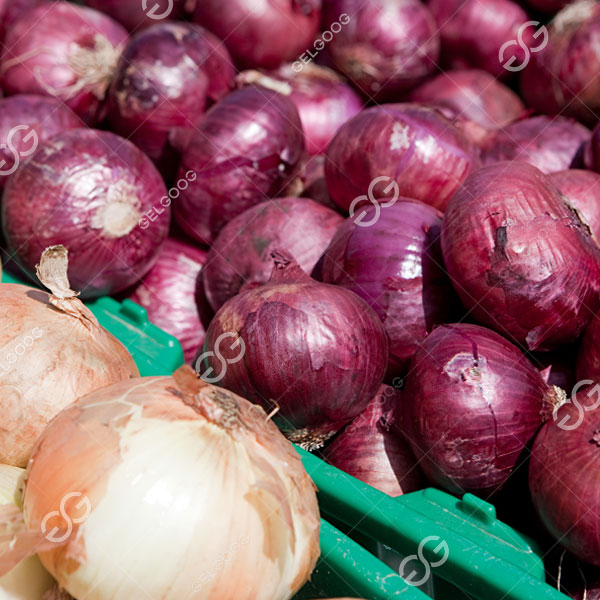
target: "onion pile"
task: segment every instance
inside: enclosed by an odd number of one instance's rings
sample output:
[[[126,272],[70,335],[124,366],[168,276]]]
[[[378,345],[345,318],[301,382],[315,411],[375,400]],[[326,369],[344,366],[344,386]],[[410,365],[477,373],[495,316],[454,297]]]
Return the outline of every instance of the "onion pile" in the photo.
[[[101,105],[118,60],[120,52],[127,39],[127,33],[119,24],[100,12],[66,2],[54,2],[42,5],[28,12],[9,29],[6,35],[0,68],[3,88],[7,94],[32,93],[54,96],[63,101],[89,124],[96,124],[101,118]]]
[[[343,219],[339,214],[306,198],[282,198],[262,203],[249,209],[228,223],[218,236],[210,250],[203,273],[204,290],[211,306],[216,311],[228,300],[242,291],[261,286],[269,280],[273,267],[272,251],[284,246],[293,256],[303,270],[310,273],[329,243]]]
[[[351,80],[369,98],[387,99],[398,98],[399,93],[409,90],[435,71],[439,53],[439,37],[434,19],[428,9],[418,0],[372,0],[365,2],[358,0],[331,0],[323,3],[325,32],[331,32],[331,39],[326,47],[334,65]],[[327,39],[324,31],[322,39]]]
[[[271,89],[289,97],[297,108],[305,136],[308,155],[315,155],[324,153],[329,143],[341,125],[360,111],[362,107],[362,102],[356,93],[331,69],[308,63],[300,72],[296,71],[293,65],[285,64],[276,70],[265,73],[254,71],[244,71],[238,77],[239,83],[254,83]]]
[[[355,294],[340,287],[319,283],[309,278],[288,254],[274,251],[275,266],[270,282],[264,286],[246,291],[232,298],[221,307],[208,328],[203,352],[196,363],[196,369],[207,381],[214,381],[252,401],[263,405],[268,412],[276,410],[275,420],[290,439],[310,449],[317,447],[361,412],[375,394],[384,376],[388,353],[387,340],[382,324],[371,308]]]
[[[540,51],[532,54],[528,66],[522,73],[520,82],[522,95],[529,106],[540,112],[553,115],[560,114],[571,116],[585,123],[594,124],[598,121],[597,113],[600,108],[600,47],[598,42],[600,34],[600,6],[593,0],[575,0],[559,12],[549,26],[549,37],[547,45]]]
[[[156,24],[166,20],[175,20],[182,19],[193,8],[194,0],[84,0],[85,4],[109,15],[129,30],[136,31]]]
[[[418,201],[400,198],[395,204],[381,208],[372,206],[356,217],[348,219],[339,229],[324,254],[321,269],[321,281],[349,289],[365,300],[375,311],[384,325],[390,344],[390,351],[387,374],[389,378],[405,373],[411,358],[435,325],[452,321],[457,315],[457,302],[449,279],[444,269],[440,246],[441,214],[435,209]]]
[[[546,384],[539,373],[518,349],[497,333],[476,325],[454,324],[437,327],[425,340],[416,354],[403,393],[401,427],[416,455],[420,466],[434,483],[454,493],[469,491],[486,494],[496,491],[503,485],[517,464],[521,453],[542,422],[542,414],[548,416],[560,400],[558,392]]]
[[[113,131],[131,140],[149,156],[158,162],[163,156],[169,133],[174,128],[192,129],[199,123],[207,107],[224,97],[233,86],[234,69],[227,51],[215,36],[197,25],[182,23],[165,23],[151,27],[134,36],[124,50],[116,70],[109,93],[108,118]]]
[[[600,303],[600,251],[585,226],[563,200],[564,198],[548,177],[526,162],[496,163],[482,168],[468,178],[450,202],[442,226],[442,250],[445,264],[460,298],[478,321],[508,335],[529,350],[551,350],[576,340]]]
[[[515,122],[487,138],[483,144],[483,151],[482,156],[484,164],[490,164],[501,161],[516,160],[528,162],[547,174],[567,169],[571,166],[578,153],[586,143],[590,141],[591,133],[587,128],[573,120],[561,117],[552,117],[539,116]]]
[[[402,393],[389,386],[383,384],[361,414],[352,421],[323,452],[327,462],[377,489],[394,497],[417,490],[424,486],[423,476],[412,451],[406,441],[391,430],[394,412],[402,401]]]
[[[293,60],[301,53],[311,46],[318,34],[321,15],[321,0],[271,0],[267,2],[249,2],[245,0],[197,0],[194,16],[195,22],[208,29],[221,38],[236,61],[241,66],[249,68],[274,68],[285,62]]]
[[[227,391],[197,380],[189,367],[183,367],[171,377],[138,378],[96,390],[57,416],[39,439],[27,472],[21,525],[13,528],[16,544],[5,542],[2,565],[4,571],[21,556],[40,550],[41,561],[66,591],[76,598],[108,598],[130,600],[144,590],[149,597],[176,600],[186,597],[288,600],[306,582],[319,554],[319,515],[314,485],[304,470],[297,454],[261,409]],[[12,515],[16,522],[20,514],[15,508]]]
[[[2,221],[7,242],[17,261],[29,274],[33,273],[40,254],[48,245],[63,244],[70,252],[69,279],[85,298],[120,291],[138,282],[152,266],[168,232],[170,217],[169,200],[165,185],[150,159],[132,144],[115,134],[88,129],[74,129],[54,136],[40,145],[10,179],[5,188],[2,206]]]
[[[128,298],[146,308],[149,320],[159,327],[177,338],[182,346],[186,362],[191,362],[197,350],[204,341],[204,327],[200,319],[195,297],[197,282],[206,260],[206,252],[189,244],[169,237],[165,242],[154,265]]]
[[[341,127],[328,148],[325,169],[327,187],[334,201],[345,210],[349,210],[357,198],[364,197],[364,202],[402,196],[418,199],[443,211],[450,198],[470,172],[480,165],[477,150],[451,122],[435,109],[413,104],[388,104],[364,110]]]
[[[184,231],[198,241],[211,244],[225,224],[248,208],[280,193],[295,175],[305,150],[301,123],[296,108],[288,98],[271,90],[256,86],[250,86],[234,92],[208,111],[183,154],[178,179],[184,179],[188,170],[195,174],[194,180],[182,193],[174,207],[177,221]]]
[[[70,289],[66,274],[67,263],[65,248],[58,246],[44,251],[38,269],[38,275],[41,282],[51,290],[52,294],[13,284],[0,284],[0,321],[3,325],[0,343],[3,349],[0,359],[0,462],[25,467],[35,441],[49,421],[60,411],[84,394],[121,380],[137,376],[138,371],[133,360],[121,343],[99,325],[96,319]]]

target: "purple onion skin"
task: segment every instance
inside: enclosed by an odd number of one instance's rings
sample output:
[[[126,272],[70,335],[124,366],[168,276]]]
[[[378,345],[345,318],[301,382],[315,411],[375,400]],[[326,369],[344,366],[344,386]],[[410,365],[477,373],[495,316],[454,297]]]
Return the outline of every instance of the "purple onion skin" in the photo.
[[[238,66],[246,68],[275,68],[284,62],[294,60],[299,54],[311,48],[318,34],[321,17],[321,0],[272,0],[268,2],[249,2],[245,0],[199,0],[196,5],[194,21],[211,31],[223,40]]]
[[[222,98],[232,89],[235,71],[227,50],[213,34],[196,25],[185,23],[170,23],[166,22],[151,27],[134,36],[124,50],[118,65],[108,96],[108,117],[112,130],[133,142],[156,162],[164,156],[170,131],[177,127],[192,130],[197,126],[208,107]]]
[[[573,166],[579,168],[583,168],[600,173],[600,123],[593,130],[590,140],[584,146],[582,152],[580,152],[580,157],[581,163]]]
[[[425,486],[425,480],[409,444],[396,432],[392,430],[393,411],[402,401],[402,393],[390,386],[382,385],[375,396],[368,405],[334,440],[324,451],[324,456],[327,462],[365,483],[393,497],[421,489]]]
[[[408,0],[401,2],[394,0],[373,0],[366,2],[359,0],[331,0],[323,3],[325,30],[330,30],[332,23],[342,23],[341,29],[335,33],[327,46],[329,56],[336,68],[346,75],[367,97],[382,100],[397,100],[400,94],[416,86],[434,71],[439,57],[439,37],[435,22],[429,10],[418,0]]]
[[[0,39],[4,40],[7,32],[11,30],[17,20],[27,11],[44,4],[48,5],[48,0],[0,0]]]
[[[47,96],[20,94],[0,100],[0,187],[3,187],[7,179],[18,166],[16,162],[17,156],[21,160],[33,152],[38,143],[42,142],[60,132],[83,127],[82,121],[69,109],[58,100]],[[10,152],[8,140],[10,134],[10,145],[14,148],[14,152]]]
[[[570,205],[576,209],[582,217],[582,220],[587,224],[594,235],[596,240],[600,242],[600,174],[581,169],[568,169],[551,175],[552,180],[556,186],[567,199]]]
[[[178,339],[183,349],[186,362],[191,363],[197,351],[202,345],[204,341],[205,330],[200,318],[196,303],[196,282],[208,255],[204,250],[172,238],[167,238],[152,269],[146,274],[141,283],[128,298],[146,308],[150,321]]]
[[[526,109],[519,97],[511,90],[486,71],[475,69],[465,69],[446,72],[440,74],[420,86],[411,93],[411,101],[435,106],[450,110],[456,119],[474,122],[487,131],[493,131],[504,127],[526,114]]]
[[[588,409],[597,402],[597,393],[593,392],[590,396],[584,391],[580,391],[576,403],[570,401],[559,408],[554,418],[549,420],[539,432],[532,449],[529,468],[529,484],[532,500],[537,513],[547,529],[560,544],[579,559],[597,566],[600,566],[600,527],[598,521],[600,510],[600,467],[600,409]]]
[[[339,214],[307,198],[281,198],[256,205],[230,221],[221,231],[211,248],[203,274],[204,289],[208,300],[214,310],[218,310],[224,303],[242,290],[260,286],[269,281],[273,267],[272,251],[284,246],[294,257],[305,272],[310,272],[325,250],[343,219]]]
[[[526,56],[524,50],[518,45],[513,45],[505,50],[500,61],[500,54],[503,44],[517,39],[519,28],[529,21],[529,17],[520,6],[511,0],[429,0],[428,5],[440,29],[441,45],[441,57],[449,68],[480,68],[497,77],[508,77],[512,73],[502,65],[514,57],[514,61],[511,66],[516,67],[524,63]],[[537,40],[532,40],[533,30],[529,27],[523,30],[523,42],[534,48],[537,44]]]
[[[384,198],[396,195],[418,199],[443,211],[449,200],[466,176],[479,166],[478,149],[436,109],[413,104],[388,104],[364,110],[341,127],[328,148],[325,169],[327,186],[333,200],[347,212],[356,197],[366,195],[373,180],[378,177],[385,178],[374,185],[372,191],[374,198]],[[392,184],[396,181],[397,192]]]
[[[302,168],[300,175],[302,182],[302,191],[300,195],[311,199],[335,211],[340,212],[340,207],[332,200],[327,188],[325,177],[325,155],[314,155],[305,162]]]
[[[168,20],[183,20],[190,11],[186,6],[194,4],[188,0],[148,0],[145,4],[140,0],[83,0],[87,5],[110,16],[131,31],[137,31]]]
[[[2,222],[6,240],[17,261],[26,272],[33,274],[42,252],[48,246],[63,244],[69,252],[69,280],[72,288],[88,298],[117,292],[137,283],[152,267],[169,229],[170,211],[161,201],[167,198],[167,191],[160,175],[148,157],[131,143],[109,132],[86,129],[76,129],[58,134],[41,144],[10,178],[5,188],[2,204]]]
[[[219,384],[262,406],[269,412],[279,406],[275,420],[292,441],[304,444],[308,448],[317,447],[365,409],[382,382],[388,357],[387,339],[381,322],[369,306],[355,294],[340,287],[319,283],[311,279],[292,263],[277,263],[270,284],[246,291],[232,298],[223,305],[213,319],[207,331],[204,348],[206,358],[198,370],[201,374],[212,368],[211,377],[222,376]],[[243,340],[244,346],[234,344],[224,337],[218,348],[225,362],[221,363],[215,355],[217,338],[227,332]],[[233,362],[240,355],[240,347],[245,347],[242,361]]]
[[[574,341],[582,331],[599,305],[600,271],[599,251],[587,228],[570,209],[550,178],[525,162],[495,163],[482,168],[468,178],[450,202],[442,226],[442,249],[445,264],[455,288],[463,303],[478,321],[503,333],[530,350],[548,351]]]
[[[439,326],[427,337],[414,357],[403,395],[401,428],[414,451],[421,467],[431,481],[450,492],[461,494],[467,491],[483,494],[495,492],[504,484],[518,462],[519,456],[542,422],[541,413],[546,401],[551,401],[553,390],[544,381],[539,373],[517,348],[497,333],[476,325],[457,324]]]
[[[584,0],[572,3],[559,12],[549,26],[549,40],[543,50],[532,54],[528,66],[521,74],[520,85],[522,95],[528,105],[537,111],[551,115],[560,114],[573,117],[591,126],[598,121],[597,113],[600,107],[600,6],[593,1]]]
[[[114,69],[119,50],[127,41],[127,31],[109,17],[95,10],[65,2],[44,3],[24,14],[7,33],[2,56],[2,84],[6,95],[28,93],[55,96],[61,100],[88,124],[93,125],[102,118],[101,105]],[[93,60],[88,56],[83,57],[79,54],[91,49],[98,50]],[[85,60],[87,65],[85,69],[80,65],[74,67],[74,61]]]
[[[178,177],[187,180],[186,173],[192,171],[196,176],[174,205],[177,222],[186,233],[198,241],[210,245],[226,223],[250,207],[279,194],[295,175],[305,152],[304,137],[298,113],[291,100],[271,90],[252,85],[232,93],[208,111],[183,154]]]
[[[434,326],[454,320],[457,316],[458,300],[444,268],[440,245],[442,215],[435,209],[419,201],[401,198],[393,205],[381,208],[380,218],[368,227],[357,225],[353,219],[348,219],[340,227],[323,256],[321,278],[323,282],[337,285],[354,292],[366,301],[375,311],[384,325],[390,344],[390,351],[387,375],[388,379],[406,372],[411,358]],[[363,222],[369,223],[377,217],[376,207],[367,208]]]
[[[517,160],[528,162],[547,174],[568,169],[582,146],[590,140],[591,134],[590,130],[576,121],[562,117],[555,117],[537,116],[513,123],[491,135],[483,144],[482,158],[485,165],[503,161]]]

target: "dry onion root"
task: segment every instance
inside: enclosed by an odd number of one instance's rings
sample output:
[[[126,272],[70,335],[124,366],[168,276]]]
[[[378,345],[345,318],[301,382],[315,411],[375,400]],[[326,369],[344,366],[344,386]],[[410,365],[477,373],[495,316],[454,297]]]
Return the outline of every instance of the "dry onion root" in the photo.
[[[44,431],[35,448],[28,468],[23,514],[0,512],[0,572],[4,572],[24,556],[36,551],[60,586],[76,598],[126,600],[144,595],[165,600],[199,599],[240,600],[288,600],[307,581],[319,554],[319,513],[314,487],[297,454],[262,409],[232,393],[199,380],[191,368],[183,366],[171,377],[148,377],[119,382],[89,394],[59,414]]]
[[[69,287],[67,276],[67,250],[59,245],[44,250],[38,269],[38,279],[51,290],[51,294],[22,285],[12,284],[0,284],[0,462],[22,467],[26,465],[34,443],[47,424],[57,413],[80,397],[94,390],[118,381],[139,375],[135,362],[122,344],[102,327]]]

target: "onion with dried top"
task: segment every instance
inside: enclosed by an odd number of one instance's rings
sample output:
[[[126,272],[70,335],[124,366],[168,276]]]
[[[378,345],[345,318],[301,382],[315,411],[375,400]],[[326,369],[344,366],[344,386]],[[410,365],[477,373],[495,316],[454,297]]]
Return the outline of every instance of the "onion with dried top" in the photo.
[[[319,514],[315,489],[296,452],[259,407],[230,392],[200,381],[189,367],[182,367],[171,377],[138,378],[108,386],[86,396],[57,416],[40,437],[29,465],[21,515],[15,510],[0,512],[3,533],[10,529],[0,563],[2,573],[23,556],[38,550],[43,564],[72,596],[92,600],[132,600],[144,590],[149,597],[170,600],[192,599],[287,600],[307,581],[319,555]]]

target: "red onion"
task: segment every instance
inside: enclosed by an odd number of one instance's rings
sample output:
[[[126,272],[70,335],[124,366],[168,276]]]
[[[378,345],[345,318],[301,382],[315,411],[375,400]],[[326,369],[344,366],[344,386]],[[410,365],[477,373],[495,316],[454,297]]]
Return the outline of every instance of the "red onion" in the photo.
[[[44,4],[48,4],[47,0],[0,0],[0,39],[4,41],[7,32],[11,30],[17,20],[27,11],[31,9]]]
[[[185,18],[187,12],[192,12],[187,6],[192,6],[196,1],[184,0],[84,0],[85,4],[109,15],[128,29],[138,31],[166,20],[180,20]]]
[[[56,96],[87,122],[92,124],[100,119],[100,107],[117,63],[120,51],[127,38],[127,33],[119,24],[100,12],[66,2],[55,2],[42,5],[30,11],[9,30],[5,39],[1,65],[3,87],[8,95],[19,93],[35,93]]]
[[[205,331],[200,319],[196,303],[196,282],[206,260],[206,251],[172,238],[167,238],[154,265],[144,278],[142,282],[128,298],[146,308],[149,320],[159,327],[177,338],[182,346],[186,361],[191,363],[199,347],[203,344]]]
[[[360,0],[331,0],[324,3],[324,21],[326,29],[332,36],[327,48],[334,65],[349,78],[369,97],[375,96],[379,99],[396,99],[400,93],[412,88],[434,71],[439,55],[439,37],[435,22],[429,10],[418,0],[371,0],[367,3]]]
[[[307,150],[311,156],[324,153],[329,143],[341,125],[360,111],[362,107],[362,100],[333,70],[313,64],[307,65],[298,73],[291,64],[281,65],[278,70],[264,74],[257,71],[244,71],[238,77],[239,82],[255,83],[274,90],[288,96],[297,108],[305,135]]]
[[[528,47],[536,48],[541,41],[541,34],[534,40],[535,28],[526,25],[529,21],[527,14],[520,6],[511,0],[429,0],[428,5],[435,18],[440,29],[441,45],[441,57],[446,64],[453,68],[463,68],[472,67],[482,69],[497,77],[510,75],[511,71],[520,68],[525,63],[527,56],[524,48]],[[524,45],[518,45],[519,31]]]
[[[221,38],[238,64],[245,67],[275,68],[284,62],[292,60],[312,44],[318,32],[321,15],[321,0],[271,0],[267,2],[249,2],[245,0],[199,0],[196,5],[194,20],[214,33]]]
[[[9,248],[15,253],[17,260],[27,272],[32,273],[45,247],[61,244],[69,250],[69,278],[73,287],[85,297],[104,295],[122,290],[139,281],[152,266],[169,227],[170,214],[165,185],[151,161],[131,143],[112,133],[87,129],[76,129],[58,134],[39,145],[35,153],[22,164],[6,185],[2,205],[3,228]]]
[[[435,106],[451,111],[452,116],[458,120],[466,120],[474,122],[481,126],[485,131],[491,131],[504,127],[525,114],[525,108],[519,97],[511,90],[485,71],[473,69],[444,72],[415,89],[411,95],[413,101]]]
[[[218,310],[229,298],[244,290],[260,286],[268,282],[273,268],[272,251],[284,246],[294,257],[305,272],[310,272],[323,253],[343,219],[339,214],[309,199],[303,198],[283,198],[262,203],[249,209],[228,223],[212,245],[203,274],[204,289],[208,300],[214,310]]]
[[[503,485],[517,464],[521,453],[542,422],[542,411],[552,412],[556,392],[545,383],[539,373],[518,349],[497,333],[475,325],[458,324],[437,327],[425,340],[415,355],[403,394],[401,427],[412,447],[426,475],[436,484],[454,493],[469,491],[485,494],[493,492]]]
[[[585,170],[577,169],[569,169],[551,174],[551,179],[568,201],[570,206],[574,208],[578,211],[580,219],[587,224],[598,242],[600,242],[600,174]]]
[[[600,70],[600,6],[593,0],[576,0],[559,12],[549,26],[549,40],[544,49],[531,55],[531,60],[521,76],[521,91],[526,103],[538,111],[553,115],[559,113],[589,124],[594,124],[598,121],[597,114],[600,109],[600,80],[598,74]]]
[[[498,163],[482,168],[468,178],[450,202],[442,226],[442,248],[445,265],[464,304],[479,321],[510,336],[530,350],[551,350],[576,339],[599,304],[600,274],[600,252],[587,229],[563,200],[564,198],[548,177],[526,162]]]
[[[328,148],[325,172],[328,189],[334,201],[345,210],[349,209],[356,198],[363,195],[365,201],[370,198],[385,198],[403,196],[415,198],[442,210],[466,176],[480,164],[476,149],[438,110],[414,104],[389,104],[366,109],[341,127]]]
[[[455,320],[457,304],[451,283],[444,269],[439,240],[442,220],[439,211],[418,201],[402,198],[393,205],[382,208],[372,206],[362,215],[346,220],[337,232],[324,254],[321,273],[321,281],[341,286],[354,292],[366,301],[375,311],[384,325],[390,344],[388,378],[405,373],[411,358],[435,325]]]
[[[598,566],[600,562],[600,527],[598,521],[600,510],[600,466],[598,462],[600,455],[600,410],[591,408],[598,404],[599,392],[597,385],[587,391],[579,391],[576,398],[564,404],[544,426],[536,437],[531,454],[529,469],[529,484],[533,503],[540,518],[550,533],[570,552],[580,559]]]
[[[402,402],[400,391],[383,384],[368,405],[335,439],[323,452],[327,462],[369,485],[394,497],[417,490],[425,486],[424,478],[408,443],[396,433],[391,430],[393,409]]]
[[[82,123],[78,117],[58,100],[45,96],[21,94],[0,100],[0,187],[2,187],[9,175],[16,171],[21,161],[34,152],[37,147],[38,143],[62,131],[83,127]]]
[[[304,138],[297,110],[289,99],[273,91],[257,86],[250,86],[234,92],[208,111],[183,154],[179,174],[181,180],[189,170],[195,174],[195,178],[181,195],[174,207],[176,219],[184,231],[197,240],[210,245],[226,223],[248,208],[280,193],[295,174],[304,153]]]
[[[485,164],[508,160],[514,160],[525,161],[535,166],[545,173],[551,173],[569,168],[583,144],[589,141],[591,134],[587,128],[573,120],[562,117],[555,117],[537,116],[513,123],[493,134],[482,144],[483,148],[482,157]]]
[[[200,121],[207,107],[224,97],[232,88],[235,71],[227,51],[213,34],[196,25],[184,23],[170,23],[166,22],[146,29],[132,38],[122,54],[109,92],[108,115],[112,130],[132,141],[156,161],[163,157],[170,131],[178,126],[192,131]]]
[[[205,380],[214,381],[271,411],[277,407],[276,421],[292,441],[298,442],[310,449],[320,446],[324,441],[360,413],[374,396],[382,381],[387,360],[387,339],[382,325],[377,316],[365,302],[353,293],[340,287],[319,283],[309,278],[286,252],[274,252],[275,266],[270,284],[244,292],[226,302],[217,313],[208,328],[203,353],[197,362],[197,369]]]

